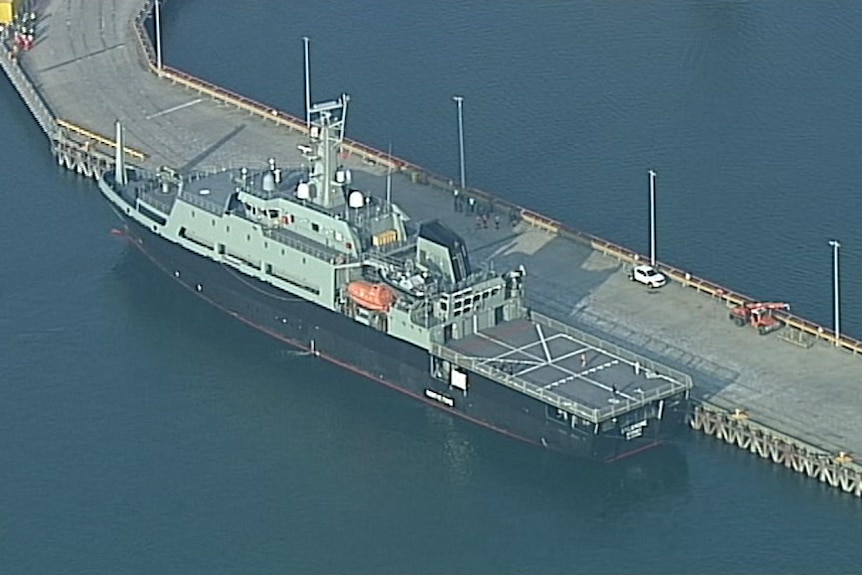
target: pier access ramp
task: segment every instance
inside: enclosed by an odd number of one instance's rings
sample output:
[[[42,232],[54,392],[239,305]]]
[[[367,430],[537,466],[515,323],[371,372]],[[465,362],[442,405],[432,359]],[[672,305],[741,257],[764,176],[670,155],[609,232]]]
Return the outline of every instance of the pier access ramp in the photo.
[[[485,376],[499,383],[596,424],[663,399],[687,395],[692,386],[691,376],[658,363],[546,316],[533,312],[529,319],[504,323],[462,339],[448,342],[445,346],[436,346],[432,353],[461,367]]]

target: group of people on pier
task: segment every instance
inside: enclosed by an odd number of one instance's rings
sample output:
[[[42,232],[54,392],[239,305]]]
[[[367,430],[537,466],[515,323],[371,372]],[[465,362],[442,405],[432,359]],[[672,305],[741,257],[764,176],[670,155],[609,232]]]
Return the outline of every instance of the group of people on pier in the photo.
[[[459,189],[453,189],[453,208],[455,212],[462,213],[475,216],[476,230],[487,229],[493,223],[494,229],[499,230],[501,225],[501,218],[493,200],[483,201],[477,200],[474,196],[462,194]],[[509,226],[517,225],[518,217],[517,211],[512,208],[509,213]]]

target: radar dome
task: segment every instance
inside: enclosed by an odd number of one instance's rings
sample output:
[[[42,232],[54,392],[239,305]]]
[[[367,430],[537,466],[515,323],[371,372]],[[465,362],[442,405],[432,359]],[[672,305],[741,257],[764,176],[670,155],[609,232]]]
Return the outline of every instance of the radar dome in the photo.
[[[348,199],[348,203],[349,207],[354,208],[359,208],[364,207],[365,199],[361,191],[355,190],[350,192]]]
[[[296,194],[297,198],[305,200],[310,198],[310,187],[308,182],[302,182],[297,185]]]
[[[263,191],[272,193],[276,190],[275,179],[274,174],[268,172],[263,175],[262,182],[262,187]]]

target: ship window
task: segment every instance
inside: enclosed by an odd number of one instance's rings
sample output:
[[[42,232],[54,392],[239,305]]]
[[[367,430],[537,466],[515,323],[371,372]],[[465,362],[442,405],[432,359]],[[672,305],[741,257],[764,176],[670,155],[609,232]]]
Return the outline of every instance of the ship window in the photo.
[[[312,221],[311,226],[312,231],[317,232],[319,232],[320,226],[319,228],[319,224],[313,222]]]
[[[270,209],[269,212],[269,217],[274,219],[279,217],[279,213],[278,210],[274,209]]]
[[[190,212],[192,218],[196,217],[195,216],[195,212],[196,211],[192,210]]]
[[[211,219],[211,225],[214,226],[216,225],[216,222],[214,218],[212,221]]]
[[[268,249],[268,242],[264,242],[264,248],[267,249]]]
[[[440,303],[440,307],[443,312],[444,310],[444,312],[448,310],[448,303],[445,301],[441,301]]]
[[[486,291],[482,293],[482,298],[483,300],[488,298],[490,296],[490,292],[488,291]]]
[[[247,235],[247,241],[251,241],[251,236],[249,235]]]
[[[230,228],[228,224],[226,227],[226,232],[230,232]]]
[[[475,294],[472,299],[473,303],[478,303],[480,299],[480,294]]]
[[[285,255],[285,251],[283,247],[281,250],[281,255]]]

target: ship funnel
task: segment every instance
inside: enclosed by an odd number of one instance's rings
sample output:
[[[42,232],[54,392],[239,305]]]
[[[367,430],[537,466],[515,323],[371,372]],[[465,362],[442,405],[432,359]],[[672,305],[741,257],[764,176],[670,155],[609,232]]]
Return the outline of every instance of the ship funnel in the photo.
[[[448,227],[437,220],[421,223],[417,243],[417,260],[421,266],[438,269],[449,282],[456,284],[468,278],[472,272],[465,241],[456,233]]]
[[[127,184],[126,172],[124,154],[125,149],[124,140],[124,134],[123,127],[118,119],[115,123],[115,129],[116,133],[115,140],[115,181],[118,186],[123,186]]]

